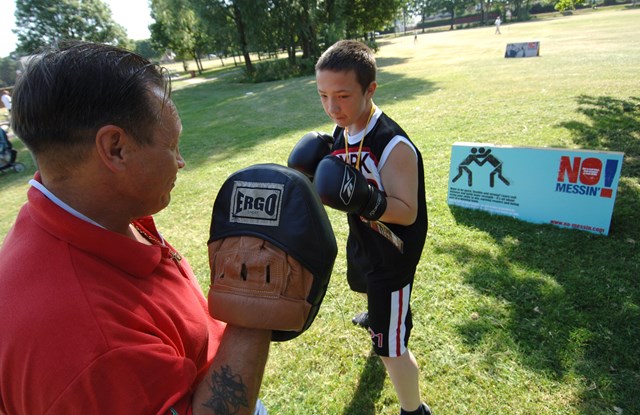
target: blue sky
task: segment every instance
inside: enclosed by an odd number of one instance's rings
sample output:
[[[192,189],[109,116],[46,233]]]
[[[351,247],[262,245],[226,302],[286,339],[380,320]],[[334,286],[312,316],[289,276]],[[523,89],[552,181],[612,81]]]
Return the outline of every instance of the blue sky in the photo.
[[[102,0],[110,6],[114,20],[121,25],[127,30],[128,37],[136,40],[149,38],[148,25],[152,23],[150,16],[148,5],[148,0]],[[3,24],[0,25],[0,57],[5,57],[15,49],[16,37],[12,31],[15,27],[15,19],[14,15],[15,7],[15,0],[0,0],[0,10],[2,10],[2,16]]]

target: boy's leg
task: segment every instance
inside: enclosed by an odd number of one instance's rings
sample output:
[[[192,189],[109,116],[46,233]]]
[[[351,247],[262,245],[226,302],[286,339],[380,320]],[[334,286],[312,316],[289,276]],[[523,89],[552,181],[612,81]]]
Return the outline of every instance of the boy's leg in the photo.
[[[408,412],[412,412],[418,409],[422,403],[420,396],[419,385],[419,371],[417,363],[413,354],[408,349],[404,354],[398,357],[390,357],[380,356],[396,392],[402,409]]]
[[[398,290],[388,289],[388,283],[370,281],[368,287],[368,309],[370,326],[369,331],[375,352],[380,356],[396,392],[402,409],[406,412],[418,411],[422,404],[419,386],[419,369],[415,357],[407,348],[409,338],[412,327],[412,318],[410,306],[411,282]]]

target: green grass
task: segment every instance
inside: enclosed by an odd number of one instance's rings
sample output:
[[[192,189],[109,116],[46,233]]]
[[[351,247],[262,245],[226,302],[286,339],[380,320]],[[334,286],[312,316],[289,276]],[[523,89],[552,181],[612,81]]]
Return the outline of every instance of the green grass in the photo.
[[[437,414],[584,414],[640,414],[640,151],[640,9],[583,10],[570,17],[547,18],[528,23],[503,25],[501,37],[493,34],[494,27],[419,35],[415,46],[412,36],[383,39],[377,57],[380,69],[376,103],[399,122],[421,149],[425,161],[430,227],[413,294],[414,329],[410,346],[421,367],[421,390]],[[174,97],[185,125],[181,147],[188,164],[179,177],[171,205],[156,217],[163,233],[190,261],[204,288],[208,290],[207,239],[211,207],[218,189],[229,174],[254,163],[286,163],[288,152],[307,130],[330,130],[331,124],[322,111],[312,77],[260,84],[234,83],[234,75],[216,77],[217,68],[205,75],[215,80],[194,85],[191,80],[176,81]],[[609,237],[528,223],[446,205],[451,145],[458,140],[512,145],[581,148],[626,152]],[[399,412],[393,389],[376,357],[371,356],[367,335],[350,324],[350,317],[365,306],[362,298],[350,292],[345,281],[344,245],[347,229],[342,213],[329,212],[340,247],[331,284],[319,315],[310,330],[293,341],[273,344],[261,394],[271,414],[298,414],[391,415]],[[4,237],[24,199],[33,164],[18,139],[19,158],[29,166],[27,173],[0,175],[0,237]],[[503,59],[506,42],[541,41],[540,58]]]

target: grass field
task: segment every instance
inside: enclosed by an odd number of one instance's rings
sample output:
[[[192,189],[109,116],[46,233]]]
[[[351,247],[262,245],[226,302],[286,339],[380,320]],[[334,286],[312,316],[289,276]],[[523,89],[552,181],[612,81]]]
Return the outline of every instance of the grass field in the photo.
[[[377,57],[380,68],[376,103],[403,126],[425,157],[429,234],[416,279],[413,301],[414,329],[410,346],[421,367],[421,390],[437,415],[552,414],[557,415],[640,414],[640,50],[640,9],[619,8],[611,10],[588,10],[569,17],[556,17],[528,23],[502,25],[502,35],[494,35],[494,27],[421,34],[414,45],[413,36],[382,39]],[[187,165],[179,177],[171,205],[156,217],[163,234],[188,257],[204,288],[208,290],[207,240],[211,207],[218,189],[230,173],[254,163],[285,163],[290,149],[306,131],[332,129],[322,110],[312,77],[261,84],[238,84],[227,67],[224,76],[212,69],[205,77],[176,81],[174,96],[185,126],[181,146]],[[449,207],[446,202],[451,145],[457,141],[621,151],[626,154],[609,237],[533,224],[479,212]],[[340,248],[329,290],[317,319],[309,331],[293,341],[272,345],[261,395],[271,414],[398,415],[397,399],[381,365],[371,353],[367,334],[351,326],[351,316],[365,307],[363,299],[349,291],[345,281],[344,245],[347,229],[343,213],[329,212]],[[35,167],[18,139],[19,158],[29,166],[25,173],[0,175],[0,238],[4,238],[22,202]],[[503,59],[506,42],[541,41],[541,57],[525,59]]]

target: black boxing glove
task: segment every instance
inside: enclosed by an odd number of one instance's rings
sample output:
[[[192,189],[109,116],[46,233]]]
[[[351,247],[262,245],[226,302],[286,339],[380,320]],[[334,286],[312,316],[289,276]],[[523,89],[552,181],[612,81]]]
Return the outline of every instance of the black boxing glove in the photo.
[[[361,172],[334,156],[326,156],[319,162],[316,172],[314,184],[322,202],[329,207],[349,213],[354,213],[370,220],[378,220],[385,212],[387,205],[386,197],[384,193],[369,183]]]
[[[331,135],[316,131],[305,134],[293,148],[289,156],[287,166],[303,173],[313,182],[315,171],[319,163],[326,155],[330,154],[334,139]]]

